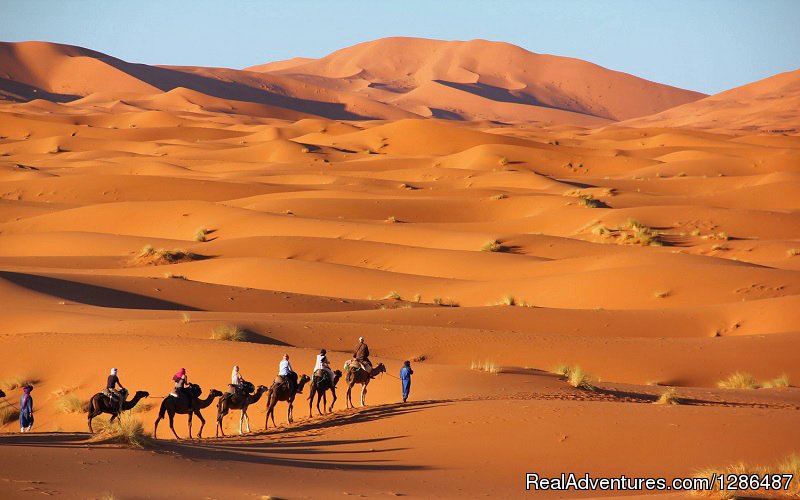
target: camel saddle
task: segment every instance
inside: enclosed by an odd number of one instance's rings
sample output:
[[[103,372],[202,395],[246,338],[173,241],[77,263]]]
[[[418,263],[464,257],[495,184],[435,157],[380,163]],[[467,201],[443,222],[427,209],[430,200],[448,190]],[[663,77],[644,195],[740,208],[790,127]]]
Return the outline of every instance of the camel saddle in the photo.
[[[350,358],[352,359],[346,361],[344,367],[345,371],[357,371],[362,370],[366,372],[371,375],[373,367],[372,367],[370,362],[366,361],[362,362],[354,358]]]

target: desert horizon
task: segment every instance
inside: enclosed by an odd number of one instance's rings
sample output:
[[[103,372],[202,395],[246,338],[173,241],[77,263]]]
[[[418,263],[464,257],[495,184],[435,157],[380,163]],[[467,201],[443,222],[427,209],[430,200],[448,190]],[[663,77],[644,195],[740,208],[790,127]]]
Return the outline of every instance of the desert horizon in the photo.
[[[800,473],[800,388],[800,68],[708,94],[575,58],[529,51],[536,47],[474,37],[464,41],[410,36],[365,37],[322,56],[275,59],[237,69],[213,66],[145,64],[91,47],[42,41],[0,41],[0,351],[0,497],[165,498],[501,497],[797,497],[800,478],[772,487],[660,489],[526,489],[531,477],[661,478],[665,481],[747,473],[759,478]],[[129,394],[117,423],[109,422],[116,406],[102,392],[112,367]],[[315,373],[321,348],[337,374],[334,394]],[[19,432],[24,387],[31,387],[34,420],[30,432]],[[300,381],[297,387],[274,382],[285,353]],[[252,387],[227,396],[234,364]],[[361,355],[359,337],[368,345],[370,365],[351,371],[346,362]],[[191,398],[175,387],[179,368],[199,388]],[[406,360],[412,368],[410,397],[404,402],[400,377]],[[321,387],[327,403],[309,399]]]

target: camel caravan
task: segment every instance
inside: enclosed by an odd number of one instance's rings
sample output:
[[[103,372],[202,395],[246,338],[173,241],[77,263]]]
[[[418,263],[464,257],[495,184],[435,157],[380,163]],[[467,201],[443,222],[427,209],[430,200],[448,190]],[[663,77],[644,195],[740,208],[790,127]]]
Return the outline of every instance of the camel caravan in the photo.
[[[189,382],[186,370],[182,368],[173,376],[174,388],[162,401],[154,426],[153,437],[157,438],[158,425],[166,415],[169,419],[169,427],[176,439],[180,438],[174,428],[174,418],[176,414],[187,415],[189,438],[192,438],[193,417],[197,417],[201,423],[196,436],[201,439],[205,421],[201,411],[217,401],[216,436],[225,436],[223,429],[223,419],[232,410],[240,410],[239,433],[251,432],[247,409],[265,397],[267,410],[265,424],[266,431],[270,420],[275,428],[274,412],[278,402],[284,401],[288,403],[287,417],[289,424],[293,423],[293,405],[297,395],[302,393],[306,385],[310,386],[308,399],[310,417],[312,416],[315,396],[318,415],[331,412],[337,399],[336,386],[344,374],[348,388],[346,396],[347,408],[354,408],[352,401],[352,389],[357,383],[362,385],[360,404],[364,407],[368,383],[379,374],[387,372],[383,362],[374,367],[369,359],[369,349],[362,336],[352,358],[345,362],[344,371],[331,369],[324,348],[317,356],[312,378],[304,374],[300,378],[291,366],[288,353],[282,356],[278,374],[269,386],[260,385],[244,380],[238,366],[234,366],[231,375],[231,381],[225,393],[212,388],[204,398],[201,386]],[[92,419],[102,414],[110,414],[112,423],[123,412],[134,408],[139,401],[150,396],[147,391],[137,391],[131,399],[127,399],[128,391],[120,382],[116,368],[112,368],[105,389],[92,397],[88,405],[88,428],[93,433]],[[327,394],[330,390],[332,398],[331,403],[327,406]],[[404,380],[404,401],[407,396]]]

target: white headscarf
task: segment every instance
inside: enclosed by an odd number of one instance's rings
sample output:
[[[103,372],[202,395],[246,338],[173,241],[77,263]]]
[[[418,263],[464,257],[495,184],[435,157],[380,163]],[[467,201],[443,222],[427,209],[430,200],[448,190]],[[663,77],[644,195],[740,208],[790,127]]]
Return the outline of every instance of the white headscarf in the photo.
[[[110,375],[117,375],[117,368],[111,368],[110,373]]]

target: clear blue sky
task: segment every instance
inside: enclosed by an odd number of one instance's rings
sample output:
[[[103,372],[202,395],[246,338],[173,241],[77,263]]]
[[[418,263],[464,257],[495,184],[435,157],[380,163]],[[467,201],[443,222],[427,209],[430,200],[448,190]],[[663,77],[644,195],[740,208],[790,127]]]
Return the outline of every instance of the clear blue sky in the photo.
[[[136,63],[217,66],[239,68],[297,56],[318,57],[345,46],[387,36],[407,36],[465,40],[477,38],[510,42],[536,52],[574,57],[659,82],[710,94],[767,77],[776,73],[800,68],[800,0],[675,0],[658,2],[649,0],[499,1],[459,0],[352,0],[213,1],[141,0],[1,0],[0,41],[45,40],[88,47]]]

